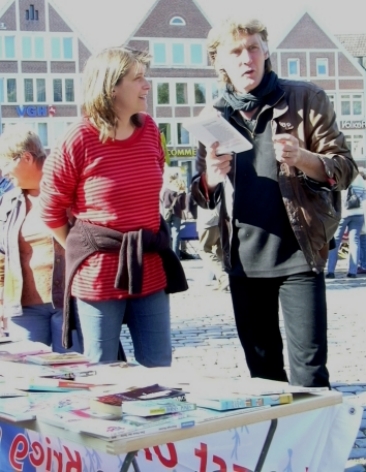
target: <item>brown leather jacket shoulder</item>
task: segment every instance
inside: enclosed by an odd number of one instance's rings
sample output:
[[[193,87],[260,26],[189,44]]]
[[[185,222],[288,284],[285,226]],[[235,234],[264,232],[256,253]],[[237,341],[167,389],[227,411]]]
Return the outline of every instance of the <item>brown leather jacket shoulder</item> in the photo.
[[[314,271],[319,272],[323,270],[327,259],[329,242],[336,231],[341,215],[341,200],[340,191],[347,188],[357,174],[358,170],[345,141],[344,135],[339,131],[332,105],[324,91],[312,83],[279,79],[274,101],[264,107],[273,109],[272,128],[273,134],[290,133],[298,139],[301,147],[315,154],[322,160],[330,183],[326,186],[318,185],[310,180],[299,170],[286,164],[278,164],[278,181],[290,223],[308,263]],[[196,163],[197,175],[192,178],[191,190],[193,197],[199,205],[205,208],[212,208],[221,200],[220,224],[225,266],[230,271],[230,252],[232,227],[231,222],[236,155],[234,157],[231,170],[224,184],[220,184],[213,195],[208,195],[201,184],[201,176],[206,168],[206,147],[199,142]],[[213,107],[229,120],[233,111],[224,99],[220,97]]]

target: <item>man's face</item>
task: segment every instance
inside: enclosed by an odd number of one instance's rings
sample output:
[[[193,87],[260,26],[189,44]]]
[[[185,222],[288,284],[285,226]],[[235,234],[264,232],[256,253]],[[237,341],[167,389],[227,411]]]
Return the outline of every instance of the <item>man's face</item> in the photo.
[[[265,61],[269,56],[267,45],[262,39],[260,35],[257,33],[252,35],[242,34],[225,42],[218,46],[216,60],[219,69],[224,69],[236,91],[240,93],[247,93],[256,88],[260,83],[264,75],[265,69]]]

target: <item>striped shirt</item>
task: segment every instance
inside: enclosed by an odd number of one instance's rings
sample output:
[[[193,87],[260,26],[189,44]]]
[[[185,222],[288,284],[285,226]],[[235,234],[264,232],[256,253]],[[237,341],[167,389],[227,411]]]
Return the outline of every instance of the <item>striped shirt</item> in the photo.
[[[160,223],[159,202],[159,195],[162,185],[164,162],[164,155],[157,126],[149,115],[141,115],[144,119],[143,127],[137,128],[127,140],[115,140],[109,139],[104,143],[100,143],[98,130],[86,119],[70,127],[63,141],[46,160],[44,164],[40,198],[41,216],[46,225],[52,229],[60,227],[68,223],[66,209],[70,208],[72,215],[81,220],[114,229],[121,232],[135,231],[141,229],[149,229],[158,233]],[[87,258],[79,268],[72,282],[72,295],[81,299],[92,300],[122,299],[130,297],[126,291],[114,288],[114,281],[117,271],[119,254],[97,253]],[[145,253],[143,259],[143,283],[141,295],[147,295],[165,288],[166,280],[160,256],[156,253]]]

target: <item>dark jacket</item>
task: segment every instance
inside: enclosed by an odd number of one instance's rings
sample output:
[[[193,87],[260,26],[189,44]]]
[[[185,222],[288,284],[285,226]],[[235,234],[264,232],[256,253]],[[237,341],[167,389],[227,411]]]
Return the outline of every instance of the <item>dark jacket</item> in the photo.
[[[326,185],[318,185],[309,179],[299,170],[284,163],[278,163],[278,182],[289,221],[307,262],[314,271],[319,272],[323,270],[326,263],[329,243],[337,228],[341,215],[341,201],[340,190],[347,188],[357,174],[358,169],[350,153],[343,135],[338,129],[333,108],[324,91],[312,83],[279,79],[277,90],[272,96],[272,101],[263,107],[259,114],[269,107],[273,109],[272,128],[273,134],[290,133],[298,139],[301,147],[317,155],[323,163],[330,182]],[[201,181],[201,176],[206,168],[206,149],[200,142],[196,162],[198,174],[192,180],[191,191],[198,204],[205,208],[214,208],[219,201],[223,201],[220,212],[220,226],[224,257],[224,264],[227,270],[231,269],[230,257],[232,230],[232,214],[236,161],[237,155],[233,158],[232,167],[225,185],[220,184],[213,194],[208,195]],[[213,105],[229,122],[234,111],[222,97]]]
[[[161,218],[160,229],[158,233],[154,233],[150,230],[133,231],[125,233],[103,226],[77,220],[71,228],[66,241],[66,275],[64,305],[63,346],[70,347],[71,343],[71,331],[75,326],[75,320],[71,298],[71,286],[73,278],[78,268],[87,257],[96,252],[108,252],[119,253],[119,265],[115,280],[115,287],[128,290],[129,294],[134,295],[141,293],[143,276],[142,269],[143,252],[157,252],[161,257],[167,281],[166,292],[173,293],[187,290],[188,286],[183,268],[180,261],[170,247],[170,238],[166,222]]]
[[[182,219],[183,217],[183,212],[186,208],[186,192],[178,192],[169,188],[165,188],[162,193],[162,208],[167,210],[174,202],[173,209],[173,214],[178,217]]]

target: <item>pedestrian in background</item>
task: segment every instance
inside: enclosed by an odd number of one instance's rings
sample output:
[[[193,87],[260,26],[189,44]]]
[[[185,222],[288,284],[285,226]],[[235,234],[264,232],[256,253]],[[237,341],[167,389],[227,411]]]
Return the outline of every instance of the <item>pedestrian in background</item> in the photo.
[[[357,176],[348,189],[341,192],[342,196],[342,216],[339,225],[335,234],[335,247],[329,253],[326,278],[331,279],[335,278],[335,271],[338,259],[338,252],[345,232],[348,228],[348,269],[347,278],[356,278],[360,256],[360,239],[361,231],[365,221],[364,217],[366,201],[366,187],[365,182],[361,175]],[[348,203],[349,199],[349,192],[357,197],[355,207],[349,207]]]
[[[121,325],[126,316],[134,348],[136,361],[147,367],[170,366],[172,358],[170,328],[170,305],[168,292],[184,290],[188,287],[181,264],[169,247],[169,233],[160,215],[159,196],[163,181],[164,157],[159,129],[146,111],[150,84],[145,75],[151,57],[147,53],[120,46],[107,48],[89,57],[83,75],[83,119],[70,127],[64,138],[47,159],[41,186],[41,217],[66,250],[66,280],[64,332],[64,345],[69,343],[69,329],[74,313],[71,297],[75,300],[84,338],[84,352],[93,362],[117,360]],[[66,212],[69,207],[76,223],[69,227]]]
[[[327,365],[327,315],[324,271],[329,245],[340,220],[340,190],[347,188],[357,173],[357,167],[351,156],[344,137],[337,126],[333,107],[324,91],[310,82],[281,80],[271,68],[267,29],[261,21],[245,19],[237,15],[220,23],[210,31],[208,38],[208,53],[225,89],[212,107],[207,107],[201,114],[219,113],[247,139],[254,147],[242,153],[217,155],[218,142],[208,147],[199,142],[197,157],[198,175],[193,178],[192,192],[197,203],[204,208],[213,208],[221,201],[219,222],[221,233],[225,267],[229,274],[230,288],[238,334],[243,347],[251,376],[283,381],[289,379],[284,367],[283,344],[279,323],[279,309],[280,303],[284,320],[288,350],[290,380],[294,385],[330,387]]]
[[[220,203],[213,209],[205,209],[201,207],[197,207],[197,229],[199,236],[199,253],[207,270],[211,272],[214,276],[216,281],[216,285],[214,289],[225,292],[229,292],[229,283],[228,274],[225,272],[223,264],[223,257],[220,234],[219,221],[219,211]]]
[[[182,219],[184,218],[184,212],[186,209],[186,186],[177,167],[166,167],[165,185],[162,190],[161,199],[162,212],[169,228],[171,239],[171,246],[176,255],[180,258],[180,235]]]
[[[15,187],[0,197],[0,311],[5,320],[4,327],[14,339],[25,339],[43,343],[52,347],[52,351],[65,352],[62,342],[63,304],[65,282],[65,259],[64,250],[41,220],[39,213],[39,197],[41,176],[46,154],[39,137],[33,130],[21,125],[7,126],[0,138],[0,165]],[[72,333],[71,351],[82,352],[82,340],[80,327],[77,318]]]

